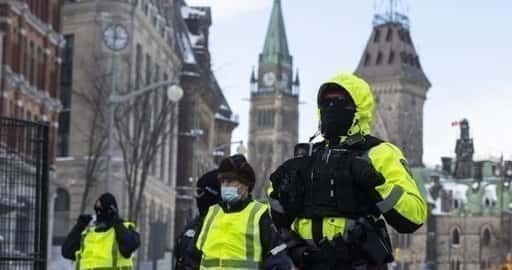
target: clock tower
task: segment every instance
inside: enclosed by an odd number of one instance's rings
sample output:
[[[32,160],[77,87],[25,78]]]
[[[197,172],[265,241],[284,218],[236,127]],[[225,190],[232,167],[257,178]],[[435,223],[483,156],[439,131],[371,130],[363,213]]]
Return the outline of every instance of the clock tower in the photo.
[[[293,156],[293,149],[298,140],[298,117],[299,83],[298,72],[293,79],[293,59],[289,53],[281,5],[281,0],[274,0],[273,6],[262,53],[259,56],[259,62],[257,72],[253,70],[251,76],[251,87],[249,127],[249,160],[256,173],[257,181],[253,193],[257,198],[262,196],[270,175],[282,162]]]

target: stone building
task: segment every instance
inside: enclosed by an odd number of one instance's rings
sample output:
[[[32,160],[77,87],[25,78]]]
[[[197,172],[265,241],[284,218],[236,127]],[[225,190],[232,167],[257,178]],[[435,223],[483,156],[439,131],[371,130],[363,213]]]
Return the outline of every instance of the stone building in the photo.
[[[298,127],[299,81],[298,72],[295,73],[295,80],[293,80],[293,59],[289,51],[281,4],[281,0],[274,0],[262,53],[259,56],[259,62],[257,72],[252,72],[250,80],[251,88],[249,123],[249,161],[258,174],[255,189],[253,193],[262,197],[265,184],[268,180],[270,173],[286,160],[293,156],[294,147],[298,140]]]
[[[196,213],[195,200],[193,196],[197,179],[203,174],[215,168],[221,159],[230,155],[231,136],[233,129],[238,126],[238,116],[233,113],[212,70],[209,48],[209,28],[212,24],[211,11],[210,7],[197,7],[187,6],[184,1],[177,1],[176,15],[176,30],[178,51],[183,62],[183,71],[181,75],[181,79],[185,94],[180,104],[178,143],[178,155],[180,159],[177,172],[177,192],[175,233],[179,234]]]
[[[375,135],[396,145],[403,151],[411,167],[423,166],[422,158],[423,154],[423,108],[427,92],[431,85],[423,70],[411,36],[408,17],[398,11],[393,0],[389,6],[385,5],[386,9],[381,13],[376,15],[373,24],[373,29],[361,59],[355,73],[369,82],[374,92],[377,106],[375,111],[372,130]]]
[[[151,1],[105,0],[99,1],[84,0],[80,1],[65,1],[63,8],[64,36],[66,41],[62,68],[61,95],[64,111],[60,119],[57,170],[57,184],[53,189],[54,220],[52,240],[57,249],[81,211],[83,202],[87,213],[91,213],[94,200],[107,189],[116,195],[122,216],[126,217],[129,204],[122,151],[118,144],[119,133],[114,133],[114,148],[112,160],[112,176],[107,187],[105,179],[105,167],[106,151],[97,156],[97,170],[94,183],[90,184],[89,195],[83,200],[88,162],[94,158],[90,146],[106,144],[91,143],[92,139],[101,140],[100,134],[106,134],[106,100],[112,88],[118,93],[125,94],[158,82],[172,80],[179,82],[182,68],[182,60],[177,50],[175,34],[174,1],[155,0]],[[141,204],[141,212],[137,221],[142,243],[137,255],[138,266],[145,270],[156,259],[161,258],[165,249],[169,250],[173,245],[176,174],[177,168],[177,135],[179,106],[173,103],[166,114],[159,111],[167,99],[165,86],[140,98],[148,98],[151,105],[142,112],[149,115],[149,123],[157,123],[156,116],[163,117],[169,124],[169,130],[159,142],[158,152],[150,167]],[[120,32],[119,42],[126,41],[126,46],[115,53],[106,46],[105,38],[109,39],[109,27],[114,24],[125,29],[126,33]],[[122,116],[133,119],[133,115],[128,114]],[[98,117],[102,121],[94,122]]]
[[[462,178],[458,176],[456,169],[461,167],[456,165],[467,160],[466,156],[457,155],[457,159],[453,162],[447,157],[442,158],[443,166],[437,169],[415,168],[412,171],[429,204],[430,214],[427,222],[419,231],[412,235],[404,235],[392,232],[391,237],[394,244],[396,261],[394,265],[395,269],[417,269],[456,270],[499,269],[506,262],[506,258],[512,251],[511,247],[512,231],[509,224],[512,220],[512,192],[510,188],[512,180],[512,161],[496,160],[485,160],[473,161],[471,165],[471,173]],[[460,141],[470,139],[468,121],[463,119],[461,127],[461,135],[457,142],[457,149],[463,152],[472,152],[473,147],[472,143],[460,147]]]

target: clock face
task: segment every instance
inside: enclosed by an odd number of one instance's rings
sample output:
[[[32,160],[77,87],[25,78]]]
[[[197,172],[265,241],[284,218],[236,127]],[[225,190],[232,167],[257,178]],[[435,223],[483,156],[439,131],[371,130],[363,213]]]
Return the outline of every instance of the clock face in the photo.
[[[263,82],[265,85],[266,86],[272,86],[274,84],[275,80],[275,74],[272,72],[268,72],[263,75]]]
[[[111,49],[111,50],[118,51],[123,49],[127,47],[128,41],[128,33],[126,29],[123,25],[118,24],[116,25],[111,25],[105,29],[104,34],[104,41],[107,47]]]

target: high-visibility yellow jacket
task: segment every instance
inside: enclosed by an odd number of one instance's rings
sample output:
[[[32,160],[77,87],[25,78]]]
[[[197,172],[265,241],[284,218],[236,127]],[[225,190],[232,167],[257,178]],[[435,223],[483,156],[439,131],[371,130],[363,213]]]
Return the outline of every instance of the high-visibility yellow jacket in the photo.
[[[409,170],[404,156],[398,147],[388,142],[383,142],[367,150],[365,157],[383,177],[385,182],[375,187],[381,199],[376,205],[385,218],[388,224],[401,233],[411,233],[418,229],[425,221],[427,217],[427,204]],[[338,74],[325,83],[337,83],[349,92],[356,105],[356,111],[353,123],[348,132],[348,136],[358,135],[369,136],[375,101],[369,85],[363,79],[351,74]],[[322,223],[322,236],[332,239],[335,235],[343,234],[350,220],[342,217],[324,217]],[[309,240],[313,238],[312,219],[298,218],[289,216],[285,218],[294,220],[291,226],[303,239]],[[269,200],[273,213],[286,215],[276,195],[271,186],[268,191],[269,195]],[[342,142],[347,138],[341,138]]]
[[[266,205],[256,201],[251,201],[242,211],[226,213],[219,204],[211,206],[204,220],[202,228],[197,240],[196,245],[197,249],[202,252],[202,257],[200,265],[200,269],[260,269],[263,261],[259,223],[260,219],[267,210]]]
[[[82,232],[82,236],[80,248],[76,253],[76,270],[108,270],[112,269],[121,270],[129,270],[133,269],[133,262],[132,258],[126,258],[120,253],[115,236],[115,231],[113,227],[103,232],[95,232],[96,226],[90,226]],[[126,227],[135,227],[134,223],[125,222],[122,224]]]

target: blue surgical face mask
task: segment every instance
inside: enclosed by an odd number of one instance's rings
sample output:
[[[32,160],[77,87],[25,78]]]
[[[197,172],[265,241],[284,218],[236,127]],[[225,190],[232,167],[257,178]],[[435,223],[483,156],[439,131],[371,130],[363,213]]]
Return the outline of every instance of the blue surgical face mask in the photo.
[[[228,202],[232,202],[237,201],[241,198],[241,194],[238,188],[237,187],[229,186],[221,186],[221,197],[223,201]]]

